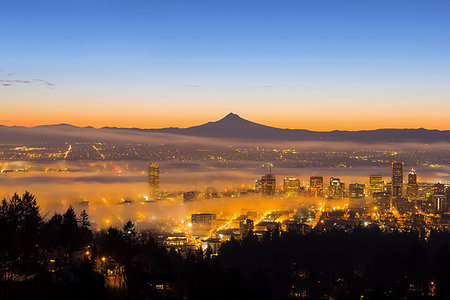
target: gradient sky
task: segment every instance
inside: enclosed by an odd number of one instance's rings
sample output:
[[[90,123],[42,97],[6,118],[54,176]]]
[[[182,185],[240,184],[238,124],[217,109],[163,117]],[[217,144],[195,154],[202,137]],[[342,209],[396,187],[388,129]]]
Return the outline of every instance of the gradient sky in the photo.
[[[274,126],[318,130],[346,129],[351,130],[396,127],[449,129],[450,89],[450,1],[417,0],[397,1],[302,0],[278,1],[102,0],[0,0],[0,124],[29,126],[41,124],[66,123],[77,125],[140,127],[190,126],[219,119],[231,111],[253,121]]]

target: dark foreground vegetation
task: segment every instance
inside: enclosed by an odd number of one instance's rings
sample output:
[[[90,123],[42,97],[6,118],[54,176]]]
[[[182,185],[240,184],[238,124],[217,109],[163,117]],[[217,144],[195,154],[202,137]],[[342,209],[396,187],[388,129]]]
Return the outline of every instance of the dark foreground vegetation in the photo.
[[[3,201],[0,207],[0,299],[243,299],[416,299],[433,298],[450,299],[450,234],[446,232],[409,232],[385,233],[377,229],[354,228],[350,231],[311,232],[305,235],[271,232],[260,242],[253,234],[242,241],[232,240],[222,245],[218,256],[211,256],[209,251],[193,251],[182,255],[174,249],[168,251],[159,247],[150,234],[137,232],[130,221],[121,230],[113,228],[93,233],[90,229],[89,219],[85,211],[77,216],[71,207],[66,212],[43,219],[33,195],[26,193],[21,196],[16,195]]]

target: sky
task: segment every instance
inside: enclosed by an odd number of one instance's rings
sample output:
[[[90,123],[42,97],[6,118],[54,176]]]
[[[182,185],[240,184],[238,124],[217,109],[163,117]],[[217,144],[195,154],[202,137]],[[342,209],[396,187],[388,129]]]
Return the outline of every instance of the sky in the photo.
[[[450,1],[400,0],[396,1],[306,0],[249,1],[133,0],[0,0],[0,124],[30,126],[45,124],[68,123],[80,126],[109,126],[154,128],[174,126],[185,127],[217,120],[232,112],[252,121],[278,127],[317,130],[354,130],[384,128],[408,128],[449,129],[450,85]]]

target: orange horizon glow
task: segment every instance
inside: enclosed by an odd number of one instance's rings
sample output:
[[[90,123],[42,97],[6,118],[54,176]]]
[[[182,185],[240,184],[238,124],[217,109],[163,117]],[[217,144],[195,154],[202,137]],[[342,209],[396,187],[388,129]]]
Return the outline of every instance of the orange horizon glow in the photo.
[[[351,131],[380,129],[389,128],[421,128],[443,130],[449,130],[447,121],[435,117],[431,117],[427,120],[416,120],[405,117],[391,116],[389,118],[385,115],[383,119],[373,118],[363,115],[359,117],[342,115],[343,116],[335,116],[323,113],[319,116],[311,115],[300,115],[296,118],[291,116],[273,115],[251,113],[247,115],[238,113],[240,117],[253,122],[273,127],[293,129],[303,129],[315,131],[322,131],[345,130]],[[91,126],[95,128],[108,127],[115,127],[153,129],[172,127],[184,128],[217,121],[224,117],[228,112],[227,113],[206,115],[200,113],[188,116],[184,115],[166,115],[152,116],[151,120],[145,117],[145,114],[137,114],[128,118],[123,116],[119,117],[117,114],[92,116],[87,114],[83,116],[72,115],[54,114],[44,117],[41,114],[38,118],[33,114],[22,114],[16,118],[11,118],[7,120],[0,120],[0,125],[9,126],[16,126],[31,127],[43,125],[68,124],[80,127],[84,127]],[[20,119],[25,121],[16,121]]]

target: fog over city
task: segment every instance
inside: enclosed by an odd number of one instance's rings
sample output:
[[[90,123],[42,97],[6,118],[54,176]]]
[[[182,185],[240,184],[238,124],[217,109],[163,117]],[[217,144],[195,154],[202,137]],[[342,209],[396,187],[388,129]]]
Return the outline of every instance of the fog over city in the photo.
[[[235,162],[234,167],[218,167],[207,162],[161,162],[160,190],[171,194],[170,198],[156,202],[144,203],[149,194],[147,179],[147,163],[143,161],[96,161],[57,161],[55,162],[15,162],[1,163],[4,168],[22,169],[28,166],[29,172],[0,173],[0,190],[2,197],[31,190],[36,196],[42,212],[50,216],[55,212],[62,212],[72,205],[77,212],[86,209],[100,228],[115,224],[120,224],[129,219],[136,222],[138,226],[146,228],[159,219],[169,219],[182,220],[194,212],[212,212],[227,218],[240,214],[242,209],[260,210],[294,210],[301,204],[320,203],[319,199],[309,199],[304,197],[270,200],[262,198],[258,195],[207,199],[201,199],[183,204],[181,192],[190,190],[204,192],[208,189],[219,192],[230,190],[245,190],[254,188],[255,180],[268,171],[260,162],[248,161]],[[324,176],[324,182],[330,177],[338,177],[347,184],[356,182],[368,184],[369,175],[379,174],[389,181],[391,171],[389,167],[358,167],[356,168],[274,168],[272,172],[276,175],[278,188],[282,189],[282,181],[284,177],[297,177],[303,187],[309,184],[309,176]],[[423,167],[415,168],[418,174],[418,180],[424,182],[450,182],[450,166],[442,166],[437,168]],[[127,199],[129,203],[123,204]]]

